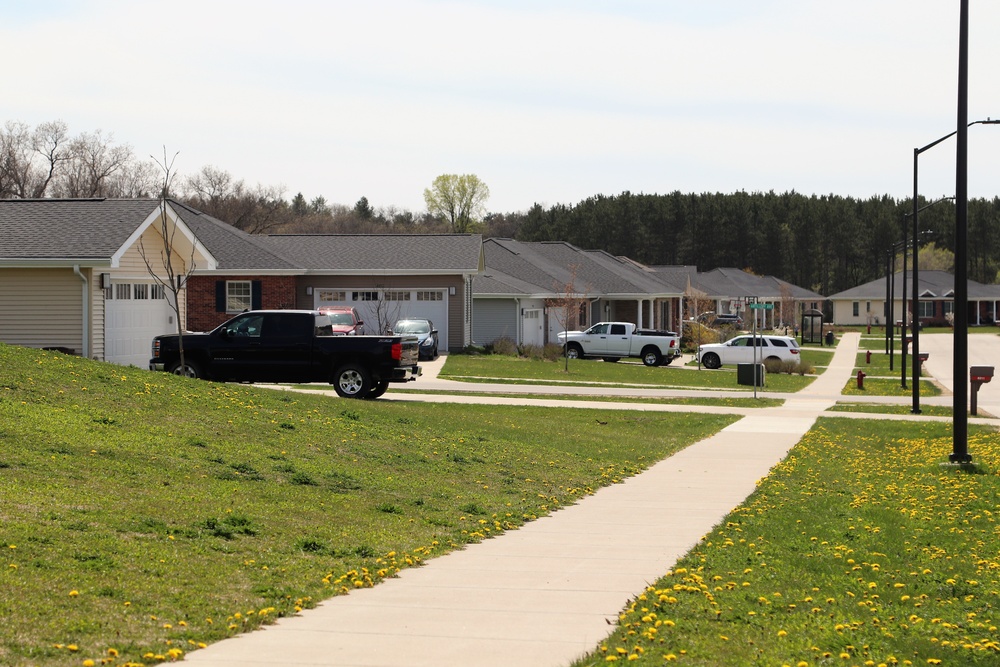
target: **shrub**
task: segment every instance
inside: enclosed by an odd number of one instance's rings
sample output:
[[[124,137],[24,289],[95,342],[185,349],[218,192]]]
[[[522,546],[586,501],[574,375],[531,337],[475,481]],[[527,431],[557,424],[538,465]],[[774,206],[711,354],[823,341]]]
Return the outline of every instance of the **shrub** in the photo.
[[[531,344],[525,344],[520,347],[519,352],[520,356],[535,361],[543,359],[544,355],[544,350],[542,346]]]
[[[564,353],[562,345],[551,343],[544,346],[543,353],[544,359],[551,361],[555,361],[561,359]]]
[[[507,356],[517,356],[518,352],[517,346],[513,339],[506,337],[501,337],[486,346],[486,350],[488,354],[491,354]]]

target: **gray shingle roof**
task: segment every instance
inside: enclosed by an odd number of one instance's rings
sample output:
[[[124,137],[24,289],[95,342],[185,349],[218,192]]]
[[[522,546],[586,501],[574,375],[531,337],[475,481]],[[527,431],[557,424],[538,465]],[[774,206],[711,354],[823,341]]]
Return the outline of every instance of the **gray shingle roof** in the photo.
[[[64,261],[81,260],[96,263],[106,263],[122,247],[132,234],[157,208],[158,200],[67,199],[63,200],[0,200],[0,260],[37,260]]]
[[[580,292],[607,295],[661,295],[680,294],[675,288],[658,279],[655,274],[603,251],[585,251],[565,242],[521,242],[508,239],[487,239],[484,243],[487,271],[497,271],[536,286],[536,292],[561,293],[571,281]]]
[[[934,298],[949,299],[953,297],[954,283],[954,276],[946,271],[930,270],[920,270],[918,277],[918,291],[922,298]],[[877,279],[835,294],[828,298],[832,300],[885,300],[886,290],[886,277]],[[1000,285],[988,285],[969,279],[968,284],[968,295],[970,299],[1000,300]],[[894,279],[894,299],[902,298],[904,281],[901,272],[896,272]],[[912,295],[912,273],[908,273],[905,285],[907,298]]]
[[[250,235],[220,220],[175,201],[170,201],[171,206],[189,227],[210,253],[218,260],[218,271],[259,272],[268,272],[301,273],[302,269],[298,263],[282,256],[272,248],[268,247],[267,237]]]
[[[482,253],[482,237],[478,235],[271,235],[266,237],[268,247],[287,257],[294,257],[297,264],[312,272],[330,271],[340,273],[348,272],[433,273],[476,273],[480,269]]]

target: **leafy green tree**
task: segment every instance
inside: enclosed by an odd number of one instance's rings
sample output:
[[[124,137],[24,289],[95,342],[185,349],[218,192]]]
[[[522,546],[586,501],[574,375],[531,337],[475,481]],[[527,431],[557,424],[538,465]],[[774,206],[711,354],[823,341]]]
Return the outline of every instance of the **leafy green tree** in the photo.
[[[467,233],[478,227],[485,213],[485,203],[489,197],[489,190],[486,184],[473,174],[458,175],[454,174],[445,174],[437,177],[429,188],[424,190],[424,198],[429,211],[432,215],[445,218],[449,222],[452,233]]]

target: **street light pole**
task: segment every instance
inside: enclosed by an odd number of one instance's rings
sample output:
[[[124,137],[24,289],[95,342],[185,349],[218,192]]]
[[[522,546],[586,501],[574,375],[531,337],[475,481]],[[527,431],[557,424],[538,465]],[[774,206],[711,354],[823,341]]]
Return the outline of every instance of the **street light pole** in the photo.
[[[968,114],[968,48],[969,26],[969,0],[960,0],[959,66],[958,80],[956,172],[955,289],[954,294],[955,304],[953,374],[954,381],[953,408],[953,451],[949,458],[950,462],[956,464],[970,464],[972,459],[968,452],[968,309],[967,256],[968,188],[967,178]]]

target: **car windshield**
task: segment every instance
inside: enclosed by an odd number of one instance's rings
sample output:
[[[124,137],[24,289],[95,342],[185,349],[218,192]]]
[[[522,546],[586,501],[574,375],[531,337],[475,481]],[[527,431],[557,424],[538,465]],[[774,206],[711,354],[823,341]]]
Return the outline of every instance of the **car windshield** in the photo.
[[[402,321],[397,323],[394,329],[397,333],[415,333],[413,334],[430,333],[430,328],[429,323],[425,321]]]
[[[346,312],[342,312],[338,313],[330,313],[329,316],[333,325],[347,325],[349,326],[354,324],[354,319],[350,313]]]

